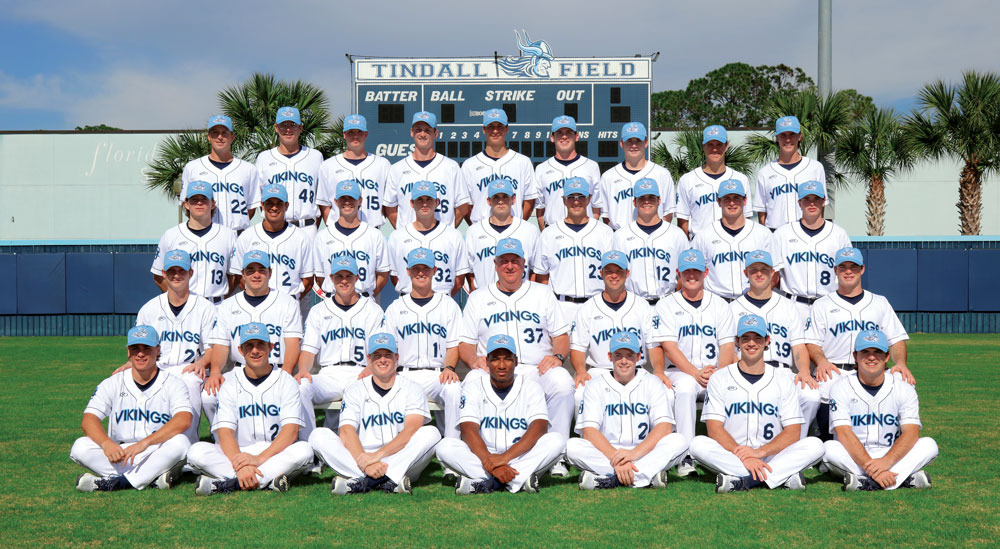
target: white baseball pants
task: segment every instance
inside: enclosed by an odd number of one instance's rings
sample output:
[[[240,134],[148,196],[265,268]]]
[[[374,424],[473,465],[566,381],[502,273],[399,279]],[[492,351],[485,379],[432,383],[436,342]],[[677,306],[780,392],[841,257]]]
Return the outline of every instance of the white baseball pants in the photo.
[[[71,450],[70,457],[73,461],[97,475],[104,478],[116,475],[123,475],[135,489],[142,490],[165,472],[183,463],[191,443],[184,434],[177,434],[161,444],[152,445],[136,456],[133,463],[127,466],[122,463],[111,463],[99,445],[88,437],[80,437],[74,443]],[[124,449],[135,443],[121,443]]]
[[[283,474],[292,477],[297,476],[313,465],[313,451],[307,442],[298,440],[257,467],[262,474],[258,480],[260,489],[268,488],[274,478]],[[188,453],[188,463],[195,472],[220,480],[225,479],[236,478],[236,473],[229,459],[218,444],[206,442],[199,442],[190,446]],[[259,454],[270,446],[271,442],[261,441],[249,445],[240,447],[240,451],[251,454]]]
[[[780,487],[791,477],[819,462],[823,458],[824,450],[823,442],[815,437],[807,437],[790,445],[780,452],[762,459],[771,467],[764,482],[770,488]],[[697,462],[713,472],[743,477],[751,474],[736,455],[726,450],[715,440],[706,436],[696,436],[690,446],[690,453]]]
[[[562,457],[566,447],[566,438],[555,432],[548,432],[540,437],[534,446],[522,455],[510,461],[509,465],[518,472],[514,479],[507,484],[507,489],[513,493],[518,492],[533,474],[542,474],[547,471]],[[477,480],[486,480],[491,476],[482,466],[481,461],[471,451],[466,443],[459,439],[443,439],[437,446],[436,453],[438,460],[445,466],[464,476]]]
[[[896,484],[886,489],[892,490],[897,488],[910,476],[935,460],[938,455],[938,447],[935,441],[929,437],[921,437],[906,455],[890,468],[892,472],[897,474]],[[849,473],[861,476],[867,476],[866,472],[852,458],[840,442],[835,440],[824,442],[825,450],[823,461],[832,470],[843,476]],[[883,456],[889,451],[890,447],[878,447],[865,450],[873,458],[879,458]]]
[[[638,470],[634,474],[634,480],[633,487],[639,488],[648,486],[653,478],[662,471],[673,467],[680,463],[688,448],[687,439],[678,433],[671,433],[663,438],[645,455],[633,462]],[[609,459],[589,441],[583,438],[572,438],[567,441],[566,454],[567,460],[573,465],[582,470],[586,470],[602,476],[613,475],[615,471]]]
[[[404,475],[415,482],[430,461],[434,454],[434,449],[442,437],[435,426],[426,425],[419,428],[401,450],[382,459],[388,466],[386,476],[398,485]],[[365,477],[364,473],[336,433],[330,429],[323,427],[314,430],[308,440],[317,455],[340,476],[350,478]],[[365,448],[366,452],[376,451],[378,447]]]

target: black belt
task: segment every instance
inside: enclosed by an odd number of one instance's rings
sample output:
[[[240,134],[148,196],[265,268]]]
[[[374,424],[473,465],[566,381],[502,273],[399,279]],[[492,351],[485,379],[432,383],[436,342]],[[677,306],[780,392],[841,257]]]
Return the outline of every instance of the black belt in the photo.
[[[575,303],[583,303],[587,302],[589,298],[585,297],[563,296],[565,295],[555,294],[559,301]]]
[[[416,367],[402,366],[397,366],[396,370],[397,372],[410,371],[424,371],[424,370],[428,371],[441,372],[442,368],[440,367],[420,368]]]
[[[725,300],[729,303],[731,303],[739,298],[739,296],[730,298],[731,297],[720,296],[722,295],[718,296]]]
[[[811,298],[799,296],[794,295],[784,291],[781,291],[781,294],[790,299],[797,302],[810,305],[814,303],[818,298]]]
[[[225,298],[221,296],[217,296],[213,297],[209,297],[205,298],[215,304],[222,302]]]
[[[361,294],[359,295],[366,297],[371,297],[371,296],[369,292],[361,292]]]
[[[292,223],[297,225],[301,227],[311,226],[317,223],[316,219],[312,218],[304,219],[292,221]]]
[[[646,298],[646,300],[651,306],[655,306],[659,301],[662,298],[657,297],[655,298]]]
[[[857,368],[855,364],[840,364],[834,363],[833,365],[839,369],[843,370],[852,371],[856,370]]]
[[[335,363],[331,364],[321,366],[323,367],[337,367],[352,366],[350,367],[359,366],[363,366],[353,361],[343,361]]]
[[[782,367],[791,369],[791,366],[781,362],[774,360],[769,360],[764,362],[766,363],[764,364],[777,368]]]

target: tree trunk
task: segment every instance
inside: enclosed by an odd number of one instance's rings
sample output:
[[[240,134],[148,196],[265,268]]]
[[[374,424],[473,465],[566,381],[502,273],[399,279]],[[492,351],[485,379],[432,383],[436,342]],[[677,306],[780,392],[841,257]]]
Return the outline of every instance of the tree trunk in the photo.
[[[962,235],[979,235],[981,230],[982,196],[982,184],[980,175],[976,165],[967,161],[960,174],[959,189],[959,201],[957,205],[960,217],[960,230]]]
[[[868,192],[866,199],[867,213],[867,228],[869,236],[882,236],[884,232],[886,206],[885,191],[885,181],[879,177],[874,177],[869,181]]]

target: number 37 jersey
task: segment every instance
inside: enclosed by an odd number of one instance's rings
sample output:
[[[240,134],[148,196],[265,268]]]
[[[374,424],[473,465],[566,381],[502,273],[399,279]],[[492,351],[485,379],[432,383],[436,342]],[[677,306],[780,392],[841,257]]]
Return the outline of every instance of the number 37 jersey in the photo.
[[[750,383],[740,371],[736,363],[715,372],[708,381],[707,394],[702,412],[702,422],[713,420],[722,422],[726,431],[731,435],[737,444],[757,448],[771,441],[784,427],[805,423],[799,404],[793,376],[785,375],[772,366],[765,366],[764,376],[755,383]]]

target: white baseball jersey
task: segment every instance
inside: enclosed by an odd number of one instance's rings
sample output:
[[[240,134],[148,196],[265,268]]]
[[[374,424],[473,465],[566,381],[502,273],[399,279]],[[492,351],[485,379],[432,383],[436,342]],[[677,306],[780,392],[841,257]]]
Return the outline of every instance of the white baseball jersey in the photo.
[[[516,217],[523,217],[523,200],[536,200],[539,194],[535,180],[535,173],[531,160],[526,156],[509,149],[501,159],[494,159],[481,152],[466,160],[462,165],[463,178],[467,186],[467,193],[473,206],[471,213],[471,221],[475,223],[490,216],[490,207],[487,196],[489,184],[495,180],[506,177],[512,181],[515,194],[512,212]]]
[[[298,301],[286,294],[275,292],[269,292],[265,299],[256,307],[247,302],[245,291],[224,300],[218,307],[216,324],[209,339],[210,344],[229,346],[231,360],[239,365],[245,363],[239,351],[239,327],[252,322],[259,322],[267,325],[269,337],[274,347],[268,362],[281,366],[284,362],[284,349],[283,338],[302,338],[302,321]]]
[[[346,253],[355,258],[358,268],[356,288],[359,293],[371,295],[375,289],[377,272],[389,273],[390,265],[386,240],[381,231],[363,221],[351,234],[345,235],[332,222],[318,232],[313,242],[313,259],[314,275],[322,280],[321,288],[327,295],[335,291],[329,278],[331,267],[330,258],[335,254]]]
[[[722,210],[718,202],[717,190],[720,183],[727,180],[734,179],[741,181],[746,192],[750,192],[749,180],[746,175],[727,166],[723,173],[717,177],[706,174],[703,167],[699,167],[681,176],[677,183],[676,200],[676,218],[689,221],[688,231],[692,236],[722,218]],[[752,214],[751,201],[748,196],[744,209],[745,216],[749,218]]]
[[[793,221],[778,228],[772,236],[770,252],[774,262],[773,269],[781,272],[781,289],[793,295],[810,298],[820,297],[836,290],[838,283],[834,270],[836,252],[843,248],[853,246],[845,229],[827,220],[818,234],[812,238],[803,229],[799,221]]]
[[[821,346],[827,359],[834,364],[854,364],[853,354],[855,339],[858,333],[863,330],[880,330],[885,333],[890,345],[909,339],[908,335],[888,301],[884,296],[865,291],[863,297],[857,304],[853,304],[844,299],[835,291],[814,302],[811,311],[811,317],[806,323],[806,342]]]
[[[216,308],[206,299],[193,295],[189,295],[179,314],[175,315],[170,306],[167,293],[163,293],[150,300],[141,307],[136,318],[136,325],[149,325],[155,328],[160,338],[160,355],[157,361],[158,366],[166,367],[193,363],[208,350],[210,334],[216,323]]]
[[[493,335],[506,334],[514,340],[520,364],[537,365],[544,357],[552,354],[551,338],[568,333],[570,329],[570,322],[563,317],[554,295],[547,286],[528,281],[510,296],[499,290],[495,284],[479,288],[470,294],[464,308],[460,340],[464,343],[477,345],[477,356],[486,356],[486,342]]]
[[[398,207],[397,214],[396,227],[406,227],[415,220],[415,214],[410,202],[413,183],[421,181],[430,181],[434,183],[440,204],[435,211],[435,217],[445,225],[454,226],[455,216],[454,209],[461,205],[469,204],[470,200],[460,167],[457,162],[437,153],[426,167],[421,167],[410,155],[391,166],[386,186],[383,205],[389,207]]]
[[[575,297],[590,297],[602,291],[604,287],[600,272],[602,254],[612,249],[614,234],[611,228],[604,223],[589,217],[588,222],[579,232],[568,227],[564,220],[545,228],[540,237],[538,255],[533,269],[536,274],[549,275],[548,283],[552,291],[559,295]]]
[[[886,373],[881,388],[873,395],[864,388],[856,375],[838,376],[830,391],[830,408],[831,434],[836,427],[849,426],[864,447],[869,450],[877,448],[889,448],[901,434],[901,426],[909,423],[921,427],[918,398],[914,387],[904,381],[897,375]]]
[[[285,216],[286,220],[293,221],[318,218],[320,213],[316,203],[316,194],[318,186],[318,173],[323,160],[322,154],[317,150],[303,146],[297,154],[288,159],[275,148],[263,152],[257,157],[256,164],[259,174],[261,186],[276,184],[284,186],[287,192],[289,205]],[[251,207],[260,207],[259,202]]]
[[[259,442],[272,442],[283,426],[295,424],[302,428],[304,422],[301,416],[301,402],[297,383],[292,376],[279,367],[270,372],[265,380],[258,385],[251,384],[244,369],[238,369],[227,383],[223,384],[218,394],[218,408],[211,429],[213,433],[223,428],[235,431],[237,443],[241,448]]]
[[[397,375],[389,392],[382,396],[375,389],[373,376],[354,381],[344,391],[340,416],[340,426],[351,425],[356,429],[363,448],[367,451],[377,450],[392,440],[402,431],[406,417],[413,415],[422,416],[424,425],[430,421],[430,415],[424,390],[419,384]]]
[[[825,170],[819,161],[804,156],[794,169],[788,170],[782,167],[776,162],[771,162],[760,169],[757,174],[756,187],[752,202],[754,212],[766,212],[765,224],[768,228],[775,229],[787,223],[801,219],[802,212],[798,204],[798,184],[810,181],[819,181],[826,195],[826,181]]]
[[[677,286],[676,272],[680,253],[689,248],[688,240],[684,232],[675,226],[664,222],[652,233],[648,233],[641,228],[637,222],[633,221],[615,232],[611,249],[623,252],[628,257],[630,274],[626,284],[627,289],[645,299],[659,298],[674,292]]]
[[[611,371],[596,373],[591,381],[585,385],[574,432],[582,434],[584,428],[591,427],[601,432],[612,446],[619,448],[633,448],[643,441],[654,426],[664,422],[674,425],[672,392],[656,377],[641,369],[637,369],[635,377],[624,386],[614,378]]]
[[[727,301],[705,290],[699,307],[696,308],[684,298],[681,292],[676,292],[660,300],[654,310],[652,337],[653,344],[668,341],[676,342],[681,352],[695,367],[700,368],[709,365],[718,365],[720,348],[723,344],[735,342],[736,325]],[[671,363],[667,358],[667,367]]]
[[[388,306],[382,331],[392,334],[396,338],[399,357],[399,365],[411,368],[443,368],[446,349],[458,347],[462,312],[456,301],[446,293],[435,293],[429,302],[422,306],[415,303],[411,295],[403,295]]]
[[[757,250],[768,250],[772,236],[770,231],[760,224],[748,220],[736,236],[730,235],[723,227],[721,221],[715,222],[697,234],[692,243],[692,247],[701,251],[708,262],[708,272],[705,282],[705,289],[717,295],[731,299],[740,296],[749,286],[749,281],[744,272],[744,256],[749,252]]]
[[[258,171],[255,166],[236,157],[223,169],[216,168],[207,155],[186,163],[182,173],[182,185],[180,197],[186,196],[187,185],[193,181],[205,181],[211,183],[216,206],[212,221],[237,231],[249,228],[248,208],[259,203],[260,184]]]
[[[535,382],[515,374],[513,384],[505,398],[501,400],[492,387],[490,376],[479,376],[463,385],[459,409],[459,423],[470,422],[479,426],[481,436],[490,453],[496,454],[505,452],[524,435],[531,423],[537,420],[549,420],[544,393],[540,386]]]
[[[183,382],[178,378],[159,371],[152,385],[144,391],[140,390],[134,381],[132,369],[128,369],[113,375],[100,383],[88,403],[84,413],[92,414],[101,420],[108,418],[108,434],[111,439],[120,443],[138,442],[160,429],[176,414],[182,412],[193,413],[187,389]]]
[[[475,278],[476,287],[492,284],[497,281],[496,267],[494,261],[496,253],[496,245],[499,240],[511,237],[520,241],[525,257],[525,267],[523,280],[527,281],[530,272],[535,264],[539,250],[538,244],[540,233],[536,225],[515,216],[511,224],[501,232],[494,230],[487,218],[475,223],[466,230],[465,240],[471,271]]]
[[[597,185],[601,176],[599,167],[596,162],[578,154],[575,160],[568,164],[563,164],[553,157],[538,165],[535,169],[535,178],[539,193],[535,206],[536,210],[544,208],[544,219],[547,226],[567,218],[567,213],[563,199],[563,188],[566,180],[572,177],[580,177],[586,180],[589,186],[591,197],[595,196]],[[593,205],[588,205],[587,212],[588,217],[592,217]]]
[[[768,443],[786,427],[805,423],[798,401],[798,394],[792,376],[778,374],[774,367],[765,365],[764,376],[752,385],[740,371],[737,364],[732,364],[715,372],[710,378],[701,417],[702,422],[713,420],[722,422],[725,429],[739,445],[745,445],[756,448]]]
[[[611,337],[619,331],[630,331],[638,337],[642,348],[657,346],[651,342],[651,333],[653,308],[643,299],[628,291],[624,302],[619,309],[615,310],[608,306],[601,294],[593,296],[579,308],[571,333],[571,349],[587,353],[586,361],[588,368],[612,368],[612,364],[608,356]],[[644,352],[638,362],[640,368],[646,361],[646,355]]]
[[[439,222],[437,226],[426,235],[415,229],[411,223],[400,227],[389,235],[387,248],[391,274],[399,279],[395,287],[398,293],[409,292],[412,287],[406,270],[407,266],[407,254],[420,246],[434,251],[436,271],[432,283],[433,291],[451,293],[456,277],[470,272],[469,259],[464,240],[460,232],[446,222]]]
[[[325,366],[345,362],[352,362],[360,366],[366,365],[367,346],[368,338],[374,334],[380,332],[383,319],[383,311],[373,299],[361,296],[346,312],[336,304],[332,296],[311,307],[305,325],[305,329],[301,349],[316,354],[318,365]]]
[[[230,267],[230,274],[241,274],[242,258],[248,251],[257,250],[267,252],[270,258],[271,272],[269,289],[287,294],[297,298],[304,290],[302,279],[312,277],[316,269],[313,263],[312,237],[310,233],[291,224],[287,224],[284,230],[273,238],[265,231],[262,224],[257,224],[241,234],[237,239],[234,255]]]
[[[792,347],[796,345],[805,344],[804,322],[800,317],[798,308],[790,299],[773,292],[771,297],[763,306],[759,307],[753,303],[744,295],[729,304],[736,322],[738,326],[739,318],[747,314],[755,314],[764,318],[767,324],[767,331],[771,341],[769,346],[765,349],[763,357],[765,361],[775,361],[789,368],[795,365],[792,353]]]
[[[663,217],[674,212],[676,196],[672,176],[665,168],[648,160],[645,166],[635,174],[626,170],[623,163],[618,164],[604,173],[599,181],[596,196],[592,197],[592,204],[595,209],[601,209],[601,217],[609,219],[612,229],[617,230],[635,219],[636,215],[633,199],[633,188],[638,179],[649,178],[658,181],[661,200],[659,211],[659,216]]]
[[[369,154],[360,162],[356,164],[346,159],[342,153],[322,162],[318,177],[318,188],[316,196],[317,205],[331,207],[326,223],[332,225],[339,217],[339,209],[336,203],[336,185],[341,181],[353,179],[358,181],[361,191],[361,201],[359,205],[359,216],[361,220],[376,228],[380,227],[384,222],[382,211],[382,200],[390,166],[389,161],[381,156]]]
[[[170,228],[161,236],[150,271],[155,275],[163,275],[164,255],[173,249],[182,249],[190,254],[193,275],[189,283],[190,292],[196,295],[208,298],[224,297],[229,290],[227,274],[230,270],[230,263],[237,239],[235,231],[227,227],[213,223],[206,234],[200,237],[191,232],[186,222]]]

